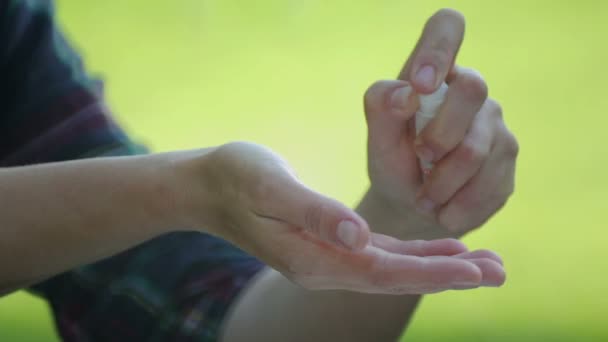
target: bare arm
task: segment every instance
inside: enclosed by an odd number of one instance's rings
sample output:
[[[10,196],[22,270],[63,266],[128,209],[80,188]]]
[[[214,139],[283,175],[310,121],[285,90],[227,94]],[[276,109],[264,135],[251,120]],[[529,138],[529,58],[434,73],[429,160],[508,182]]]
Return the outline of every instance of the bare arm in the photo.
[[[344,289],[372,293],[426,293],[459,287],[463,281],[480,286],[485,272],[470,261],[457,258],[425,258],[406,255],[410,244],[381,234],[370,233],[367,222],[353,210],[334,200],[309,189],[295,178],[284,160],[266,148],[255,144],[236,142],[209,149],[182,151],[139,157],[105,158],[4,169],[0,173],[0,197],[4,204],[0,210],[3,226],[0,235],[2,241],[0,279],[4,291],[116,253],[164,232],[186,227],[222,237],[262,260],[295,282],[310,289]],[[444,243],[440,241],[428,243],[442,250]]]
[[[170,174],[168,164],[163,155],[152,156],[90,159],[77,161],[0,169],[0,270],[0,291],[7,292],[74,267],[101,259],[175,228],[177,223],[168,214]]]
[[[353,211],[340,203],[310,190],[293,178],[283,161],[268,149],[250,143],[230,143],[219,147],[141,156],[101,158],[0,169],[0,293],[6,293],[75,267],[105,258],[159,235],[180,229],[197,230],[229,240],[269,264],[278,268],[289,263],[289,240],[302,241],[302,236],[317,239],[336,249],[360,249],[368,243],[369,231],[364,220]],[[346,241],[337,231],[342,221],[352,222],[352,230]],[[318,206],[324,208],[323,217],[316,216]],[[277,248],[277,240],[288,239]],[[267,196],[271,188],[275,190],[272,197]],[[292,273],[290,269],[283,267],[285,273]]]

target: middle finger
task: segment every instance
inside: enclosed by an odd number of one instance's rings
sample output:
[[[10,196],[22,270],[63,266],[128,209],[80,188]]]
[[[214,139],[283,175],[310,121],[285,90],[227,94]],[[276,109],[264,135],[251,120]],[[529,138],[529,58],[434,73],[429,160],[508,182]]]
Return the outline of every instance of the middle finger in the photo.
[[[460,144],[443,159],[436,164],[426,179],[417,196],[418,206],[424,212],[432,212],[435,208],[448,202],[460,188],[461,188],[479,171],[490,152],[493,144],[493,134],[494,128],[492,110],[491,106],[487,105],[482,108],[480,112],[476,115],[470,128],[466,135]]]
[[[439,160],[455,148],[463,139],[475,117],[485,102],[488,92],[486,84],[478,73],[472,69],[458,68],[448,89],[445,100],[436,116],[432,119],[420,133],[416,139],[416,152],[421,159],[427,162],[432,163]]]

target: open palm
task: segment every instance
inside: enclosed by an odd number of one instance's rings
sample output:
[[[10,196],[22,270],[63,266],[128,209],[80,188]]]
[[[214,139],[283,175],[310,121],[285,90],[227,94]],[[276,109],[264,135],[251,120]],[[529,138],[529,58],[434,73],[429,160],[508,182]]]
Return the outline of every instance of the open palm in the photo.
[[[223,190],[216,197],[223,208],[227,208],[216,222],[230,226],[229,233],[223,236],[245,250],[259,258],[296,283],[309,289],[344,289],[369,293],[404,294],[430,293],[450,289],[458,289],[482,286],[498,286],[504,282],[504,271],[499,257],[490,251],[469,252],[462,243],[454,239],[446,239],[431,241],[403,241],[384,235],[370,232],[366,222],[356,213],[337,201],[326,197],[308,188],[296,179],[283,160],[267,148],[248,143],[232,143],[215,151],[209,155],[213,167],[207,169],[207,179],[212,179],[215,188]],[[340,222],[351,221],[357,228],[350,244],[343,243],[345,235],[340,233]]]

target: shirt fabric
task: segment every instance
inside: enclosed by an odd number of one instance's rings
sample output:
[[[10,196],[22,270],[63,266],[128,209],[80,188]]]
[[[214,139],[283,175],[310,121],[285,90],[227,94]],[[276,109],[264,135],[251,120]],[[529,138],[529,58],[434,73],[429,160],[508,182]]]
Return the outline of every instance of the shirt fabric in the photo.
[[[216,341],[220,326],[230,304],[252,277],[264,267],[262,263],[221,239],[197,232],[166,234],[110,258],[66,272],[34,286],[30,290],[48,300],[53,312],[58,333],[66,341]],[[0,167],[60,161],[90,157],[146,154],[146,148],[132,142],[112,118],[103,101],[103,84],[87,75],[79,56],[66,40],[54,21],[52,0],[0,0]]]

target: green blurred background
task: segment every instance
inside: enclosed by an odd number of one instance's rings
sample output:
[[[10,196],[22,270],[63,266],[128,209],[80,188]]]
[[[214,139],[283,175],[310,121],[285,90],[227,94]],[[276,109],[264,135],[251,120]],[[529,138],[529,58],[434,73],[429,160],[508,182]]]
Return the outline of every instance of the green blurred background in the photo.
[[[492,248],[504,256],[509,280],[503,288],[445,293],[426,297],[404,339],[412,341],[607,341],[608,281],[606,214],[608,147],[604,125],[608,123],[608,98],[605,91],[608,31],[608,1],[476,1],[381,0],[335,1],[311,0],[168,0],[65,0],[57,2],[60,22],[83,53],[90,70],[106,79],[108,100],[120,122],[138,139],[159,151],[214,145],[233,140],[251,140],[271,147],[289,160],[306,184],[354,206],[366,187],[365,156],[366,129],[362,112],[362,93],[375,79],[394,78],[414,44],[425,20],[437,9],[448,6],[462,11],[468,20],[467,33],[458,63],[478,69],[488,81],[491,96],[502,102],[507,122],[518,137],[521,145],[516,193],[507,207],[481,230],[464,239],[473,248]],[[43,301],[22,292],[0,299],[0,341],[57,341],[49,312]]]

